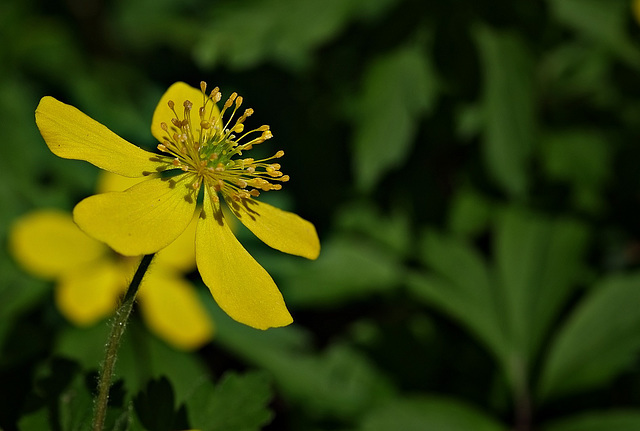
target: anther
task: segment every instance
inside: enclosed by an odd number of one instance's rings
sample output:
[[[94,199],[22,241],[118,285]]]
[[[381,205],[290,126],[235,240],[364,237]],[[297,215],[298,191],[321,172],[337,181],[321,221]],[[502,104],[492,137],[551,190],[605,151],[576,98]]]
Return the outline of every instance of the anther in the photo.
[[[168,131],[168,127],[166,123],[165,122],[161,122],[160,125],[161,129],[165,131],[165,132]]]
[[[280,158],[284,156],[284,152],[283,150],[279,150],[274,156],[274,158]]]
[[[206,87],[207,85],[205,81],[201,81],[200,83],[200,87],[203,94],[204,93],[206,92]]]
[[[167,103],[170,109],[173,110],[174,108],[174,102],[171,100],[170,99]]]
[[[185,100],[183,104],[183,105],[187,110],[191,110],[191,109],[193,105],[191,101],[187,100]]]
[[[158,144],[157,147],[158,150],[162,152],[168,152],[167,148],[166,146],[162,144]]]

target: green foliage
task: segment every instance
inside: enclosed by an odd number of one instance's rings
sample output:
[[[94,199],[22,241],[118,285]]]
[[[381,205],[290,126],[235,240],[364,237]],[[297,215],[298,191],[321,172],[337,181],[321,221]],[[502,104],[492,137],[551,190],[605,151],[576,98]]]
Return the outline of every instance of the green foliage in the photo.
[[[432,397],[414,397],[412,398],[399,398],[381,406],[365,418],[360,429],[364,431],[382,431],[394,429],[400,429],[408,431],[434,430],[443,431],[464,431],[472,429],[476,431],[496,431],[507,430],[503,426],[476,410],[457,401]]]
[[[640,25],[629,0],[555,0],[520,2],[504,0],[316,0],[47,2],[43,0],[0,1],[0,122],[3,132],[0,150],[0,430],[88,430],[96,379],[108,330],[107,321],[85,328],[72,327],[55,307],[55,281],[36,279],[13,260],[7,238],[14,220],[38,207],[68,210],[94,190],[98,170],[86,163],[53,157],[37,131],[33,112],[41,96],[51,95],[77,107],[133,143],[152,150],[157,144],[148,129],[157,100],[170,83],[180,80],[196,86],[200,80],[243,95],[255,112],[246,125],[270,124],[275,138],[255,148],[267,154],[283,148],[282,170],[292,177],[281,192],[259,196],[315,223],[323,248],[316,262],[285,255],[263,246],[244,228],[237,229],[240,240],[275,279],[296,322],[291,326],[261,332],[235,323],[219,309],[195,272],[187,275],[216,323],[215,340],[196,352],[177,351],[149,333],[133,314],[119,354],[107,418],[108,430],[324,430],[633,431],[640,429],[639,225],[640,97]]]
[[[259,430],[272,419],[272,413],[266,408],[266,404],[271,400],[270,379],[263,373],[256,372],[243,375],[228,374],[215,386],[205,381],[195,389],[187,401],[190,422],[192,427],[205,431],[248,431]]]

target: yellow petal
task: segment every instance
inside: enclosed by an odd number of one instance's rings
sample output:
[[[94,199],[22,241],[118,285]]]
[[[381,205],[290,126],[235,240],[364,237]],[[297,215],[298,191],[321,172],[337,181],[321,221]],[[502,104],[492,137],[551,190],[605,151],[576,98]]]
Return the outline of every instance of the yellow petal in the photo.
[[[195,237],[198,214],[196,214],[187,228],[179,237],[165,248],[159,251],[154,258],[154,265],[170,268],[184,273],[192,271],[196,268],[195,250]]]
[[[121,176],[107,171],[101,171],[98,180],[96,187],[96,193],[116,192],[123,191],[145,180],[155,177],[155,175],[141,178],[140,177],[134,178]]]
[[[191,112],[193,125],[195,135],[199,134],[199,108],[203,106],[203,95],[200,89],[194,88],[183,82],[176,82],[170,86],[161,98],[154,112],[151,127],[151,131],[154,137],[161,143],[167,134],[159,125],[164,121],[170,128],[172,125],[171,120],[175,115],[168,105],[169,100],[173,101],[175,105],[174,110],[182,117],[184,110],[183,102],[188,99],[193,105]],[[206,107],[205,118],[210,118],[212,111],[217,119],[219,114],[219,110],[213,103],[209,102]]]
[[[180,349],[188,350],[197,349],[212,339],[214,331],[213,323],[196,293],[193,286],[172,271],[161,270],[156,260],[144,279],[139,294],[139,303],[143,317],[151,330],[172,345]]]
[[[228,205],[239,220],[260,239],[269,246],[278,250],[310,259],[316,259],[320,251],[320,244],[314,225],[297,215],[277,208],[254,199],[243,199],[240,203],[226,198]]]
[[[126,256],[135,256],[154,253],[165,247],[173,241],[185,230],[192,218],[196,207],[196,191],[191,187],[195,177],[190,174],[182,174],[171,178],[156,178],[144,181],[123,192],[111,192],[88,197],[75,206],[73,214],[75,221],[81,229],[93,237],[106,243],[117,252]]]
[[[115,263],[106,259],[102,259],[91,264],[85,265],[74,271],[66,273],[60,280],[55,290],[55,301],[62,314],[73,323],[79,326],[88,326],[110,315],[115,311],[119,297],[127,287],[127,280],[126,276]]]
[[[196,233],[196,256],[198,268],[203,280],[208,287],[219,306],[231,317],[240,322],[259,329],[289,325],[293,321],[287,309],[281,294],[270,276],[251,256],[235,238],[221,212],[220,204],[210,199],[209,192],[205,187],[204,202]]]
[[[92,119],[74,107],[63,103],[50,96],[42,98],[36,110],[36,123],[46,143],[51,151],[59,157],[70,159],[85,160],[100,168],[128,177],[140,177],[163,170],[167,163],[162,163],[156,154],[145,151],[121,138],[103,125]]]
[[[86,264],[97,259],[108,251],[104,245],[83,233],[74,223],[70,214],[63,211],[50,209],[52,210],[38,210],[24,216],[14,223],[9,234],[9,244],[10,250],[15,259],[27,270],[38,276],[46,278],[54,278],[68,271]]]

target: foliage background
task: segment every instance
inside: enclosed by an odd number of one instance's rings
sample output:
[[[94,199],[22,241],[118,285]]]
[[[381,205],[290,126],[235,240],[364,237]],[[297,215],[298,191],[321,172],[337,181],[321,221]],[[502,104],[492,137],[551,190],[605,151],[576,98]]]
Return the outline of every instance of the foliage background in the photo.
[[[246,234],[241,240],[277,280],[297,323],[287,328],[262,332],[238,325],[219,311],[195,273],[192,277],[218,326],[216,340],[193,354],[175,351],[152,336],[134,319],[121,353],[110,421],[112,429],[317,430],[459,430],[628,431],[640,429],[640,243],[639,204],[640,32],[627,0],[457,0],[448,2],[413,0],[145,0],[81,1],[5,0],[0,5],[0,240],[0,429],[84,429],[91,407],[90,395],[106,334],[106,322],[84,331],[70,326],[53,306],[51,284],[27,276],[8,255],[6,240],[10,223],[30,210],[53,207],[67,210],[94,190],[97,169],[85,163],[58,159],[46,149],[32,117],[39,98],[49,94],[76,106],[132,142],[151,149],[155,145],[148,129],[154,106],[166,87],[179,79],[196,86],[200,80],[240,93],[274,132],[273,149],[285,149],[284,170],[293,180],[272,199],[315,223],[324,246],[319,261],[309,262],[270,251]]]

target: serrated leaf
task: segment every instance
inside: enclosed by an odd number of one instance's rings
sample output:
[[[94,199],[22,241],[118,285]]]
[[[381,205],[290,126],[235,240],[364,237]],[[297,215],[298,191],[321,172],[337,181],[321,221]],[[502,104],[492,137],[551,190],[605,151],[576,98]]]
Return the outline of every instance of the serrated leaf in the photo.
[[[190,425],[194,428],[204,431],[257,431],[270,422],[273,416],[268,406],[272,396],[270,385],[270,379],[264,372],[253,372],[242,375],[228,372],[216,386],[204,381],[193,393],[187,401],[187,408]]]
[[[380,406],[375,409],[365,417],[360,428],[361,431],[387,431],[391,430],[414,431],[423,431],[427,430],[442,431],[506,431],[507,428],[480,411],[457,400],[434,397],[413,397],[396,399]]]
[[[576,416],[568,417],[557,420],[552,423],[542,427],[540,431],[636,431],[640,429],[640,411],[636,410],[613,410],[615,411],[591,412],[586,412]]]
[[[604,383],[630,365],[640,350],[640,315],[637,311],[637,305],[640,300],[640,273],[609,277],[592,288],[588,295],[570,316],[553,341],[542,371],[538,389],[540,397],[545,399],[594,387]]]
[[[414,142],[420,118],[435,102],[438,90],[437,80],[427,53],[420,45],[415,44],[400,48],[376,59],[369,67],[364,77],[362,91],[356,103],[355,122],[355,132],[353,140],[354,165],[357,187],[368,192],[389,171],[399,166],[406,160]]]
[[[515,197],[524,197],[529,187],[529,164],[534,145],[536,133],[534,86],[533,79],[533,60],[524,42],[515,33],[501,32],[485,26],[476,27],[475,36],[482,63],[483,75],[483,106],[484,120],[483,153],[490,174],[499,186],[509,195]]]

